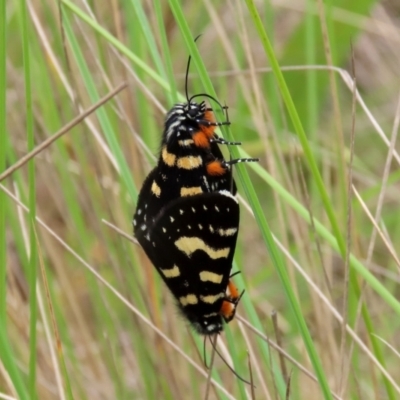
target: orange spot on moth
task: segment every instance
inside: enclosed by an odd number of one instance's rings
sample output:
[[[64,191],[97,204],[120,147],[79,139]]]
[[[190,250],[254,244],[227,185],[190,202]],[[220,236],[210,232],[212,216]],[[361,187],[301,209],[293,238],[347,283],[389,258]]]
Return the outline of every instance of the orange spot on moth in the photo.
[[[229,321],[233,319],[235,312],[235,306],[231,303],[227,301],[223,301],[220,311],[220,315],[227,321]]]
[[[210,122],[214,123],[215,121],[214,115],[212,111],[211,110],[207,110],[204,114],[204,118],[202,118]]]
[[[214,125],[206,126],[208,125],[200,125],[201,130],[205,135],[205,136],[209,139],[213,138],[215,129],[216,129],[216,126]],[[206,111],[204,115],[203,119],[208,121],[212,123],[216,122],[215,121],[213,113],[210,111]]]
[[[213,161],[209,163],[208,163],[206,167],[208,175],[222,175],[226,173],[226,168],[222,166],[221,162],[219,161]]]
[[[220,315],[224,318],[226,322],[230,322],[234,317],[236,312],[236,306],[235,302],[240,298],[240,295],[238,290],[234,283],[233,283],[231,279],[228,284],[227,291],[228,292],[227,297],[230,300],[234,302],[233,304],[232,302],[225,300],[223,302],[220,311]]]
[[[198,147],[204,148],[208,148],[210,145],[209,138],[205,135],[203,131],[198,131],[200,132],[195,133],[192,137],[193,140],[195,145]]]
[[[234,283],[230,280],[228,284],[228,288],[230,296],[233,300],[237,300],[240,296],[239,292],[237,288]]]

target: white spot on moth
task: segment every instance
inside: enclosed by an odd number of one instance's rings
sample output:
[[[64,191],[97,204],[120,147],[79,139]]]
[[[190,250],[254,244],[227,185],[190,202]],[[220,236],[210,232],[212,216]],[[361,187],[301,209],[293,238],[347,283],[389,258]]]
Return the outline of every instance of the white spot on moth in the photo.
[[[212,259],[227,258],[229,254],[230,248],[228,247],[219,249],[215,249],[207,245],[201,238],[197,237],[189,237],[183,236],[174,242],[175,246],[189,257],[196,251],[199,250],[203,251]]]
[[[174,265],[172,268],[168,269],[162,269],[160,268],[161,271],[166,278],[172,278],[180,276],[180,271],[177,265]]]
[[[237,228],[230,228],[226,229],[220,229],[218,230],[218,234],[221,236],[232,236],[237,232]]]
[[[181,306],[186,306],[190,304],[193,305],[198,303],[198,299],[196,295],[194,294],[188,294],[188,295],[180,297],[179,300],[179,302],[183,305]]]
[[[204,318],[208,318],[213,317],[218,315],[219,314],[214,312],[212,313],[211,313],[203,315]],[[203,322],[206,323],[206,321]]]
[[[166,146],[164,146],[161,153],[162,159],[166,165],[171,167],[175,165],[176,156],[173,154],[168,152]]]
[[[188,147],[193,144],[194,144],[194,141],[191,139],[187,139],[183,140],[179,140],[178,142],[179,146],[184,147]]]
[[[152,193],[157,197],[160,197],[161,193],[161,189],[158,185],[155,180],[154,180],[152,184],[151,189]]]
[[[203,175],[203,178],[204,184],[208,192],[210,191],[210,190],[207,178],[206,179],[206,175]]]
[[[212,304],[219,300],[219,299],[224,297],[225,295],[224,293],[220,293],[216,295],[212,295],[200,296],[200,300],[205,303]]]
[[[224,275],[219,274],[209,271],[202,271],[199,273],[200,279],[201,281],[206,282],[211,282],[216,284],[220,284],[222,282],[223,276]]]
[[[177,159],[177,164],[178,168],[188,170],[195,169],[199,167],[203,164],[203,160],[201,156],[184,156],[186,157],[181,157]]]
[[[190,196],[191,196],[202,193],[203,192],[201,187],[200,186],[198,187],[183,187],[181,188],[180,193],[181,197]]]

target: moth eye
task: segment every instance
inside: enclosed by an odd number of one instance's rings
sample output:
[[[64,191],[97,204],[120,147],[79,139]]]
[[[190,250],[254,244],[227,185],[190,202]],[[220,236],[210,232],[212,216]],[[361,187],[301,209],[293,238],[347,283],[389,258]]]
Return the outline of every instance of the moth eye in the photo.
[[[198,109],[190,109],[188,112],[189,117],[191,118],[195,118],[197,115],[199,111]]]

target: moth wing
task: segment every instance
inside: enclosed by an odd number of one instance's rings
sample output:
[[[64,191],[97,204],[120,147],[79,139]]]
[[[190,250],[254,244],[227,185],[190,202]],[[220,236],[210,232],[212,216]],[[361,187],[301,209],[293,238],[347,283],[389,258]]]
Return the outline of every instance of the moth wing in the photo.
[[[239,206],[237,200],[227,191],[204,193],[198,195],[178,198],[163,208],[153,223],[149,225],[147,231],[139,231],[135,234],[147,255],[173,294],[177,299],[193,294],[198,297],[225,293],[228,284],[237,238],[239,223]]]

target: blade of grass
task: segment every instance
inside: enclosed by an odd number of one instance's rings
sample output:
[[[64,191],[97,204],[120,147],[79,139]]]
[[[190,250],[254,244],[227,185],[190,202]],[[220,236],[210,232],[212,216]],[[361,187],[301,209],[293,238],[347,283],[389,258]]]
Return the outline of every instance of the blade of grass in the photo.
[[[178,25],[181,30],[182,34],[193,60],[202,83],[205,88],[205,92],[217,98],[216,94],[201,56],[200,55],[195,42],[192,34],[186,20],[179,3],[177,0],[170,0],[169,3]],[[282,395],[285,391],[285,385],[279,372],[276,374],[279,391]],[[279,367],[274,370],[279,371]],[[237,360],[233,361],[236,365]],[[228,132],[227,128],[224,132]],[[232,150],[232,156],[234,153]],[[266,348],[264,346],[264,351]],[[267,352],[269,354],[268,349]]]
[[[400,317],[400,303],[374,275],[352,254],[350,256],[350,265],[382,298]],[[262,167],[256,163],[252,163],[251,168],[280,195],[282,199],[290,205],[303,219],[311,224],[309,211],[299,202]],[[339,252],[340,250],[336,239],[332,233],[317,219],[314,216],[314,221],[316,232],[329,243],[335,251]],[[242,158],[250,157],[250,156],[240,148],[238,156]]]
[[[239,165],[237,169],[244,189],[254,212],[257,221],[271,258],[278,274],[295,317],[305,345],[318,379],[324,398],[331,400],[332,396],[322,366],[314,345],[295,295],[291,287],[289,278],[279,251],[276,247],[259,201],[252,186],[247,173],[243,167]],[[325,198],[325,203],[330,203],[326,193],[317,167],[306,139],[304,131],[291,99],[272,49],[272,47],[266,34],[261,20],[254,3],[250,0],[246,2],[254,23],[257,29],[266,53],[269,57],[272,68],[277,78],[279,87],[303,146],[305,152],[308,159],[311,159],[312,172],[317,176],[317,184],[322,193]],[[328,204],[327,208],[331,214],[330,216],[337,231],[337,236],[340,236],[339,229],[334,218],[333,211]],[[235,151],[238,155],[237,149],[232,149],[232,153],[235,157]]]
[[[127,190],[129,192],[132,199],[137,199],[137,190],[132,178],[129,168],[123,155],[121,147],[118,141],[113,128],[106,112],[104,109],[98,109],[96,113],[105,135],[112,151],[118,163],[119,168],[119,172]],[[66,36],[71,46],[72,51],[85,84],[90,98],[93,103],[99,100],[99,95],[90,70],[85,60],[80,47],[72,29],[67,13],[63,9],[63,20]]]
[[[350,2],[346,0],[334,0],[335,7],[330,11],[333,15],[330,25],[330,33],[334,33],[335,37],[335,60],[336,65],[342,65],[349,53],[350,45],[351,40],[355,38],[360,31],[360,27],[341,21],[335,17],[336,11],[344,11],[355,17],[368,15],[370,10],[377,1],[375,0],[355,0]],[[317,9],[317,5],[315,1],[309,1],[307,7],[307,16],[293,32],[286,44],[280,60],[281,65],[298,65],[309,61],[310,49],[309,43],[304,44],[304,40],[308,40],[309,31],[311,24],[315,27],[319,27],[319,21]],[[310,110],[309,105],[304,99],[304,94],[308,90],[309,81],[300,79],[297,74],[287,74],[285,77],[287,84],[291,89],[292,98],[301,119],[305,121],[305,125],[307,128],[313,123],[313,119],[316,115],[320,115],[321,110],[324,106],[324,101],[320,101]],[[315,78],[315,94],[318,99],[324,99],[327,93],[329,86],[329,76],[317,74]],[[315,55],[314,64],[326,64],[323,42],[323,38],[321,34],[317,34],[313,36],[314,42],[312,48],[315,49]]]
[[[390,291],[352,254],[350,254],[350,265],[353,271],[358,273],[381,297],[388,305],[392,307],[395,312],[400,315],[400,304]],[[278,183],[257,163],[251,166],[276,192],[296,210],[300,216],[310,223],[310,216],[308,210],[304,207]],[[366,325],[368,334],[372,344],[375,356],[384,369],[386,364],[381,345],[377,343],[377,339],[372,334],[374,330],[369,314],[365,316],[363,307],[363,313],[364,321]],[[340,251],[335,237],[327,230],[323,224],[314,218],[315,229],[336,251]],[[385,388],[390,399],[394,397],[393,388],[385,375],[384,378]],[[240,157],[247,157],[250,156],[241,150]]]
[[[322,391],[325,399],[331,399],[332,397],[321,363],[315,348],[310,334],[303,316],[301,308],[291,287],[290,280],[286,271],[286,268],[280,253],[277,248],[257,196],[252,186],[246,170],[241,166],[237,168],[238,174],[247,197],[252,208],[268,251],[269,255],[278,274],[288,300],[297,323],[310,359],[312,363]]]
[[[77,16],[99,33],[110,43],[118,50],[127,57],[159,84],[164,90],[170,91],[169,83],[158,74],[152,69],[143,61],[138,57],[128,48],[119,41],[98,23],[90,17],[74,4],[68,0],[62,0],[62,4],[64,5]]]
[[[16,365],[14,357],[7,333],[7,314],[6,307],[7,281],[6,256],[7,252],[6,239],[6,203],[5,193],[0,193],[0,358],[11,380],[20,399],[24,400],[29,398],[19,370]],[[6,71],[7,41],[6,32],[7,24],[6,1],[0,1],[0,172],[6,168],[6,135],[8,134],[6,128],[6,113],[7,105],[6,98],[7,88]]]
[[[35,233],[36,203],[36,188],[35,165],[35,160],[33,157],[28,164],[29,200],[29,274],[28,278],[29,282],[29,306],[30,312],[29,325],[29,378],[28,387],[30,398],[37,399],[36,381],[37,345],[37,319],[38,315],[37,302],[37,295],[36,291],[37,285],[37,247]],[[30,53],[29,36],[29,24],[27,16],[27,8],[25,0],[20,0],[20,20],[22,41],[25,91],[26,123],[26,129],[28,152],[33,150],[34,146],[33,115],[32,104],[31,81]]]
[[[311,172],[315,180],[319,192],[324,205],[325,210],[330,222],[339,247],[343,258],[346,252],[345,243],[336,220],[330,201],[317,165],[309,144],[302,124],[290,94],[289,90],[282,73],[270,42],[263,27],[260,17],[253,1],[251,0],[246,0],[249,10],[258,31],[262,44],[271,64],[272,69],[277,81],[284,101],[296,132],[298,136]]]
[[[155,0],[154,5],[157,21],[159,28],[161,39],[162,53],[164,57],[164,61],[166,65],[167,78],[171,88],[170,102],[169,106],[171,106],[178,101],[178,96],[176,84],[172,66],[171,53],[168,44],[168,40],[163,17],[162,10],[162,5],[160,0]]]
[[[332,229],[342,258],[345,259],[346,253],[346,245],[344,239],[341,234],[339,226],[335,216],[331,202],[325,187],[316,162],[308,142],[308,140],[286,83],[274,53],[270,42],[266,34],[259,15],[254,3],[252,0],[246,0],[249,10],[257,29],[265,51],[269,59],[273,71],[276,78],[293,125],[301,143],[304,153],[306,159],[323,203],[325,211],[331,224]],[[373,325],[367,308],[363,302],[361,309],[362,315],[376,356],[383,365],[385,365],[382,349],[380,343],[370,334],[373,330]],[[349,293],[358,299],[361,293],[353,268],[350,272],[350,279],[352,292]],[[386,297],[393,303],[392,296]],[[327,393],[325,388],[322,389]]]
[[[6,77],[6,27],[7,23],[6,12],[6,1],[4,0],[0,2],[1,7],[0,12],[0,171],[4,171],[6,167],[6,95],[7,86]],[[6,242],[5,207],[5,195],[0,192],[0,276],[0,329],[5,329],[6,325]]]
[[[33,150],[21,158],[6,170],[0,174],[0,182],[15,171],[21,167],[38,154],[49,146],[60,137],[72,129],[76,125],[79,123],[98,108],[113,97],[127,86],[127,83],[122,83],[113,90],[75,118],[53,135],[34,148]]]
[[[132,0],[131,3],[137,15],[138,24],[143,33],[144,37],[147,42],[148,48],[159,73],[160,77],[164,80],[166,79],[166,75],[165,71],[156,43],[152,30],[145,12],[143,9],[141,2],[136,1]]]
[[[206,89],[205,92],[215,97],[217,97],[205,66],[195,43],[191,32],[180,7],[176,0],[171,0],[170,4],[178,24],[182,31],[183,36],[186,42],[186,44],[192,57],[203,85]],[[272,367],[274,370],[279,391],[283,395],[285,391],[285,385],[278,367],[273,359]],[[269,348],[263,343],[261,346],[266,355],[269,355]],[[235,358],[234,364],[240,364]],[[226,136],[230,137],[228,130],[224,130],[229,134]],[[269,360],[269,356],[264,359]]]

